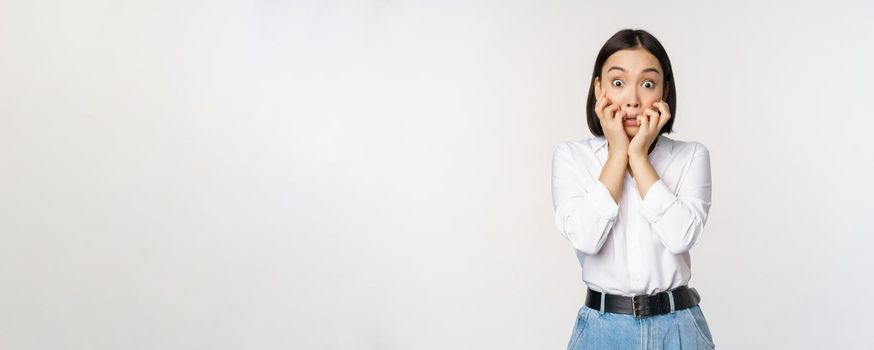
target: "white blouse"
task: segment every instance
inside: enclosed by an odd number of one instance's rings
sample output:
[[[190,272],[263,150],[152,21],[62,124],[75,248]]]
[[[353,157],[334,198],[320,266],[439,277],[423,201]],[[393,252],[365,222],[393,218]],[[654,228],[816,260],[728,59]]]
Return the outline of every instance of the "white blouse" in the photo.
[[[620,202],[616,203],[605,185],[598,179],[608,156],[607,139],[603,136],[564,142],[555,147],[552,164],[552,187],[556,226],[563,237],[572,243],[582,269],[582,279],[588,287],[596,291],[627,296],[656,293],[687,284],[691,277],[690,249],[700,242],[711,204],[711,169],[708,149],[702,143],[676,140],[660,135],[649,159],[660,178],[649,189],[641,200],[636,182],[626,171]]]

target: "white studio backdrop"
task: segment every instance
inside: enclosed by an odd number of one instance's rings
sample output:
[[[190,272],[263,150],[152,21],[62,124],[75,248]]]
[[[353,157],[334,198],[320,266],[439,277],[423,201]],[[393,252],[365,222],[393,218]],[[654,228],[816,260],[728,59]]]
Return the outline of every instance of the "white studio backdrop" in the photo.
[[[845,349],[866,347],[872,323],[865,300],[874,285],[872,157],[874,55],[868,23],[874,14],[871,3],[830,1],[700,3],[696,2],[474,1],[105,1],[1,0],[0,17],[0,349],[564,349],[585,291],[573,251],[554,226],[550,189],[551,153],[556,143],[590,137],[584,120],[587,86],[598,49],[615,32],[623,28],[647,29],[667,47],[677,77],[678,99],[674,139],[703,142],[712,152],[713,202],[703,241],[692,252],[693,278],[719,349]]]

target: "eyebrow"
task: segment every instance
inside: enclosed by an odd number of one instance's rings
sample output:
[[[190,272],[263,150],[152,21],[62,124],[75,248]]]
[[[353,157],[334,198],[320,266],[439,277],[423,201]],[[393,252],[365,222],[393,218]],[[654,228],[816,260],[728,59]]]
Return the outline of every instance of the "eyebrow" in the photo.
[[[658,69],[651,67],[642,70],[641,73],[652,72],[654,72],[660,75],[661,75],[660,71]],[[609,72],[615,69],[615,70],[619,70],[623,72],[627,72],[625,69],[617,66],[613,66],[609,68],[607,72]]]

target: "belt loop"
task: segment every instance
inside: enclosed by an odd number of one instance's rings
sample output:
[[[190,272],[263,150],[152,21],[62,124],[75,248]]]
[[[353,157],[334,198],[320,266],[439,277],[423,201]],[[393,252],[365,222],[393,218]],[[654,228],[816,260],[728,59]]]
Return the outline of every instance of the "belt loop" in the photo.
[[[605,311],[605,305],[606,293],[601,293],[600,296],[600,308],[599,312],[603,315]]]
[[[668,294],[670,305],[670,311],[672,314],[675,310],[675,306],[673,293],[670,289],[668,292]]]

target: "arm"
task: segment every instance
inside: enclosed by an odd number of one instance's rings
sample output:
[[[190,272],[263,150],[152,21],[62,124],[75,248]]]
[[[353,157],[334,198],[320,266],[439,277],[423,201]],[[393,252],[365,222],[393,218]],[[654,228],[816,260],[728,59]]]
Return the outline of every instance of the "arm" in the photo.
[[[634,179],[641,199],[644,198],[648,190],[656,181],[660,180],[660,178],[650,162],[648,156],[640,156],[637,155],[629,157],[629,164],[634,174]]]
[[[630,163],[633,171],[636,175],[635,180],[642,195],[641,213],[652,226],[655,232],[668,250],[674,254],[681,254],[688,251],[700,241],[711,204],[711,194],[712,190],[710,160],[708,149],[700,143],[696,143],[691,162],[684,171],[681,181],[678,185],[678,194],[674,194],[670,189],[658,176],[647,158],[635,157]]]
[[[571,242],[574,248],[588,255],[594,255],[599,252],[615,222],[619,208],[606,184],[592,177],[585,169],[580,167],[575,164],[568,145],[564,143],[558,145],[554,151],[552,165],[552,189],[555,214],[555,223],[562,236]],[[605,172],[610,172],[606,166],[602,171],[602,177]],[[612,164],[615,168],[621,165]]]
[[[626,150],[617,150],[609,149],[608,158],[603,169],[602,170],[599,179],[609,190],[613,199],[617,204],[620,200],[624,182],[625,180],[626,169],[629,164],[629,157]]]

